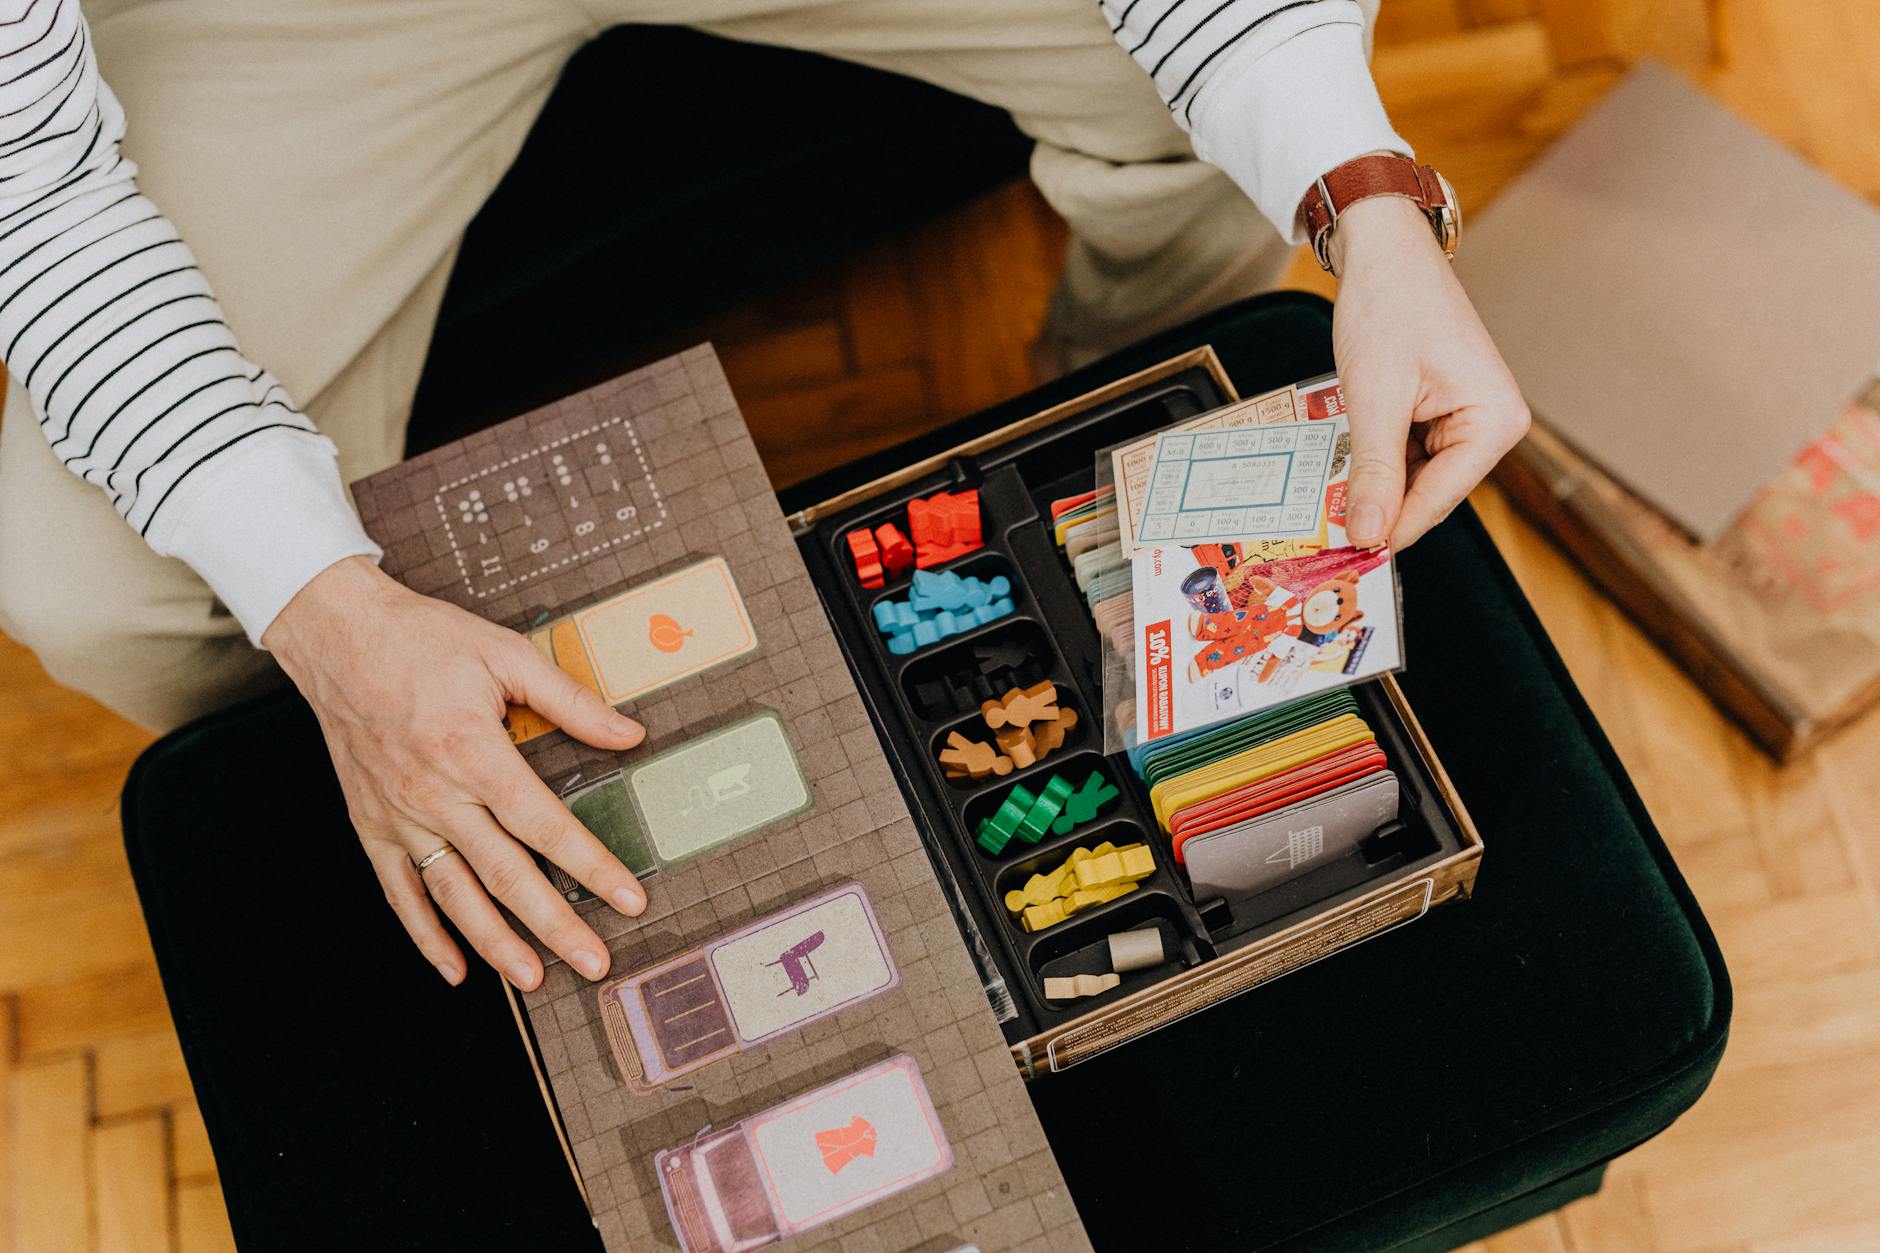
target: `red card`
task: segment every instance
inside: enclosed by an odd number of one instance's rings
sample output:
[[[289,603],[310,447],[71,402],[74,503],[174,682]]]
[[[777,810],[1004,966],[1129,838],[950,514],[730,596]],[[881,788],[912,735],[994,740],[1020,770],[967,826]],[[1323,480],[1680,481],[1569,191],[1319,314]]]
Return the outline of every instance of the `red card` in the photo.
[[[1053,520],[1057,519],[1070,510],[1095,499],[1097,494],[1094,490],[1051,502],[1050,509]]]
[[[1387,767],[1389,761],[1373,740],[1345,748],[1282,773],[1187,807],[1171,815],[1170,829],[1176,861],[1183,862],[1182,846],[1188,838],[1283,808]]]
[[[1249,815],[1245,810],[1273,799],[1293,799],[1327,780],[1347,781],[1389,763],[1373,739],[1336,750],[1269,777],[1252,782],[1191,805],[1171,816],[1171,830],[1215,829],[1225,817],[1237,821]]]

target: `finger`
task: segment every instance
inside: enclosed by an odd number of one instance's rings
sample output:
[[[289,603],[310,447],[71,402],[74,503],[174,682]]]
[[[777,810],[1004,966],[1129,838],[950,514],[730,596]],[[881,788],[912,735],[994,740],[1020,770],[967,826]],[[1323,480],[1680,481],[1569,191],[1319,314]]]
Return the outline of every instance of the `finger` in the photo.
[[[1509,446],[1495,440],[1472,439],[1445,446],[1420,465],[1404,501],[1401,513],[1390,539],[1393,550],[1402,550],[1446,518],[1490,472]]]
[[[433,862],[423,873],[423,883],[434,903],[448,916],[481,957],[519,989],[529,992],[541,982],[541,964],[533,949],[514,932],[491,901],[471,864],[459,849],[459,855],[448,855]],[[415,855],[421,857],[431,849],[425,849]]]
[[[576,738],[597,747],[625,750],[643,741],[645,731],[639,723],[618,713],[596,694],[547,661],[536,648],[518,636],[513,645],[506,643],[497,665],[507,695],[514,701],[528,706]]]
[[[511,745],[496,743],[478,771],[475,789],[501,828],[567,872],[620,913],[636,917],[646,909],[646,893],[637,879],[600,840],[595,837],[522,761]]]
[[[1377,383],[1358,373],[1343,380],[1352,448],[1346,519],[1346,533],[1353,546],[1374,547],[1386,541],[1398,519],[1404,495],[1406,450],[1415,398],[1412,378]]]
[[[454,842],[470,863],[488,892],[507,906],[534,935],[589,980],[599,979],[606,973],[610,959],[605,945],[548,881],[522,846],[481,806],[466,802],[448,825]]]
[[[461,951],[443,926],[411,859],[397,845],[388,845],[370,854],[370,860],[388,902],[418,949],[448,983],[456,987],[465,976],[466,968]]]

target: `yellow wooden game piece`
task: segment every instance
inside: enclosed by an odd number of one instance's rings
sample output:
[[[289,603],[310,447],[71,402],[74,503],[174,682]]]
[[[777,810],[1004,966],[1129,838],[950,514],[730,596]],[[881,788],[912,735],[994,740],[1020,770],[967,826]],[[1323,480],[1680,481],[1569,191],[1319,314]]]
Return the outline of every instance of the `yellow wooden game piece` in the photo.
[[[1074,870],[1078,887],[1086,889],[1106,886],[1112,883],[1124,881],[1124,873],[1120,853],[1110,853],[1100,857],[1093,857],[1079,864]]]
[[[1137,843],[1080,862],[1075,868],[1078,886],[1082,888],[1100,887],[1118,882],[1138,880],[1147,877],[1154,872],[1153,856],[1146,844]]]
[[[1096,904],[1100,904],[1137,890],[1138,884],[1132,881],[1126,881],[1104,886],[1075,890],[1065,901],[1066,914],[1073,914]]]
[[[1055,899],[1041,905],[1028,906],[1023,912],[1023,926],[1026,931],[1033,932],[1042,930],[1065,920],[1068,916],[1064,900]]]
[[[1146,846],[1141,843],[1119,847],[1106,840],[1093,848],[1075,847],[1059,867],[1030,876],[1023,888],[1007,891],[1003,899],[1008,910],[1019,917],[1020,925],[1028,932],[1040,931],[1058,923],[1079,910],[1112,899],[1136,889],[1136,880],[1147,876],[1155,868]],[[1113,881],[1080,885],[1079,870],[1100,862],[1111,875]]]

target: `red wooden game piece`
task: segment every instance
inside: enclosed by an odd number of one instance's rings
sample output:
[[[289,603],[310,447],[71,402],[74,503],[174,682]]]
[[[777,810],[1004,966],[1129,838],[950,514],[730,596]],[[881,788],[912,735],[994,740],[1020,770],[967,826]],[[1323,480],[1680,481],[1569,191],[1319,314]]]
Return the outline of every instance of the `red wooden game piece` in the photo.
[[[919,568],[926,569],[957,558],[983,546],[977,490],[956,493],[939,492],[925,500],[914,499],[908,505],[909,526]]]
[[[865,527],[848,533],[846,537],[854,562],[858,579],[864,588],[880,588],[884,586],[884,576],[880,553],[874,539]]]
[[[879,549],[881,561],[885,565],[888,577],[897,578],[908,571],[914,564],[915,554],[913,546],[894,524],[888,522],[875,529],[874,537]]]

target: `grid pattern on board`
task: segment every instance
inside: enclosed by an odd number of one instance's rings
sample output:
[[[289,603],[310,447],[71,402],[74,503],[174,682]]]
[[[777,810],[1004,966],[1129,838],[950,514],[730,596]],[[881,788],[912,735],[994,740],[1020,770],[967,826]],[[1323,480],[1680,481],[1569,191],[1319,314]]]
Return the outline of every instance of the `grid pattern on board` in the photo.
[[[605,1041],[595,989],[544,949],[545,982],[523,1000],[606,1246],[613,1250],[675,1247],[653,1170],[653,1155],[902,1051],[917,1059],[956,1157],[949,1173],[796,1239],[801,1248],[892,1249],[972,1243],[986,1250],[1088,1248],[1087,1240],[867,714],[717,360],[703,345],[373,476],[353,487],[367,529],[386,550],[384,569],[411,587],[521,630],[716,554],[726,558],[759,636],[756,652],[621,707],[648,727],[648,742],[624,755],[589,747],[557,731],[522,746],[534,770],[560,790],[768,708],[781,714],[816,797],[804,814],[650,877],[648,912],[628,920],[595,901],[578,907],[609,945],[614,974],[626,973],[852,878],[866,886],[903,979],[900,987],[688,1076],[672,1089],[641,1097],[627,1090]]]

